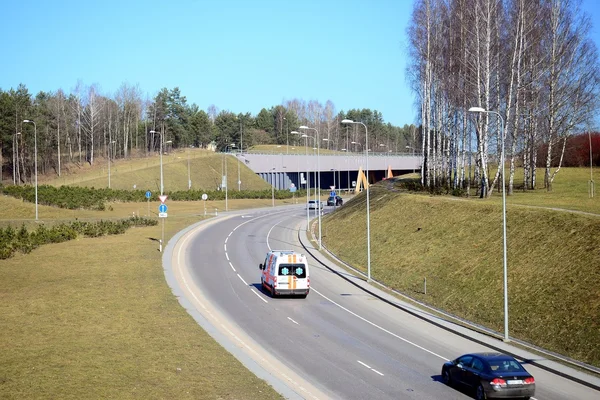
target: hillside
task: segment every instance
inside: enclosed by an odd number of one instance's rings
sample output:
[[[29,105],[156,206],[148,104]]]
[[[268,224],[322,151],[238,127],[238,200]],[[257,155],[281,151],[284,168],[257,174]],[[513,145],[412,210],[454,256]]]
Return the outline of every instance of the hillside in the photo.
[[[174,151],[163,156],[163,179],[165,191],[188,190],[188,156],[189,158],[189,175],[193,189],[215,190],[221,184],[221,177],[225,172],[225,160],[227,163],[227,181],[229,190],[238,190],[238,167],[241,184],[241,190],[258,190],[270,188],[269,184],[259,177],[242,162],[238,162],[234,155],[225,155],[201,149],[187,149],[179,151]],[[157,154],[143,157],[112,161],[110,166],[111,188],[116,189],[133,189],[135,184],[136,189],[160,190],[160,158]],[[108,164],[106,159],[97,159],[94,166],[85,165],[81,166],[71,164],[60,177],[52,176],[39,176],[39,182],[57,186],[64,185],[84,186],[97,188],[108,187]]]
[[[371,269],[373,278],[413,298],[498,331],[503,331],[502,207],[498,197],[486,200],[412,194],[383,184],[371,186]],[[507,200],[507,232],[510,335],[548,349],[600,367],[600,268],[600,215],[562,211],[539,207],[554,203],[586,205],[587,211],[598,212],[598,198],[574,197],[568,193],[579,193],[575,190],[560,192],[569,185],[559,185],[554,194],[538,193],[553,199],[537,203],[537,207],[516,204],[525,197],[518,196]],[[362,193],[323,220],[323,243],[330,250],[344,260],[366,271],[366,195]],[[353,242],[348,243],[348,231],[355,232]],[[424,279],[427,279],[427,294],[424,294]],[[535,198],[537,193],[529,193],[529,199]],[[585,179],[578,184],[585,187]]]

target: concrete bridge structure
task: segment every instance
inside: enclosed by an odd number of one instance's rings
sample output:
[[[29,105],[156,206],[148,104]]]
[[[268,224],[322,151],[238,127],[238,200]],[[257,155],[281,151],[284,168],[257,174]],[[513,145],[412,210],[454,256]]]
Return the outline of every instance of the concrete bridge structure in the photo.
[[[359,169],[366,170],[366,156],[364,152],[353,153],[309,155],[297,154],[229,153],[279,190],[289,190],[293,185],[298,188],[317,187],[318,170],[320,170],[320,189],[330,190],[331,185],[340,190],[352,190],[356,185]],[[368,157],[369,169],[368,183],[374,183],[386,177],[389,167],[394,176],[419,171],[421,166],[421,156],[404,153],[369,153]]]

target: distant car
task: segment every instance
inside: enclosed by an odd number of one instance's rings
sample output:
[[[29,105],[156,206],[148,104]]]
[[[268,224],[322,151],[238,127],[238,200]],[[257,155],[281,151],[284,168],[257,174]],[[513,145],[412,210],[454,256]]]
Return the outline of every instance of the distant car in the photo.
[[[327,202],[327,206],[339,206],[343,205],[343,199],[339,196],[336,195],[335,197],[331,196],[328,198]]]
[[[315,210],[319,208],[319,204],[321,209],[323,208],[323,203],[316,200],[309,200],[307,206],[308,209],[311,210]]]
[[[461,386],[475,391],[475,397],[479,400],[495,398],[515,398],[528,399],[535,395],[535,380],[515,358],[501,353],[475,353],[463,355],[452,361],[448,361],[443,365],[441,373],[443,382],[450,386]]]

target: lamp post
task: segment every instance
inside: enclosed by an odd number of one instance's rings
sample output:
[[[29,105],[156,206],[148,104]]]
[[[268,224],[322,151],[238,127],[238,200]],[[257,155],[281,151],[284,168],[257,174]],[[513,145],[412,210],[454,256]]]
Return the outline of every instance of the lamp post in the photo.
[[[307,225],[306,229],[308,232],[309,228],[309,207],[308,207],[310,199],[310,170],[307,155],[308,155],[307,150],[307,139],[309,138],[313,139],[313,143],[315,139],[315,138],[311,136],[304,134],[300,136],[305,139],[305,156],[307,159],[307,186],[306,184],[307,192],[307,207],[306,205],[307,212]]]
[[[161,197],[164,193],[164,189],[163,168],[163,148],[164,144],[168,144],[173,142],[171,141],[164,142],[164,136],[162,131],[158,132],[151,129],[150,133],[154,134],[159,133],[160,135],[160,191]]]
[[[407,145],[406,147],[405,145],[406,149],[411,149],[412,151],[412,155],[414,158],[415,150],[413,147]],[[413,166],[413,174],[415,173],[415,169]]]
[[[289,135],[288,133],[289,129],[289,125],[288,121],[286,117],[282,117],[284,118],[282,119],[286,121],[286,154],[289,154]]]
[[[116,141],[109,141],[108,158],[108,187],[110,190],[111,186],[111,158],[112,144],[116,143]]]
[[[39,216],[38,211],[38,179],[37,156],[37,130],[36,123],[32,120],[24,120],[23,123],[32,123],[34,126],[34,158],[35,180],[35,219],[37,222]]]
[[[507,271],[507,243],[506,220],[506,206],[505,173],[505,157],[504,122],[502,117],[499,112],[495,111],[486,110],[480,107],[472,107],[467,111],[475,113],[488,113],[497,115],[501,123],[501,148],[502,188],[503,220],[503,275],[504,297],[504,341],[509,342],[510,341],[508,333],[508,320],[509,316],[508,307],[508,294]]]
[[[188,190],[192,189],[191,188],[191,178],[190,159],[190,149],[188,146],[187,153],[187,158],[188,176]]]
[[[13,136],[13,184],[16,185],[16,179],[17,167],[16,167],[18,159],[18,136],[21,135],[21,132],[16,132]]]
[[[318,216],[319,234],[318,242],[319,244],[319,250],[323,249],[322,248],[322,237],[321,216],[322,212],[321,211],[321,196],[320,189],[321,191],[320,170],[320,150],[319,133],[317,129],[313,128],[304,125],[299,127],[299,129],[308,130],[314,130],[316,133],[316,138],[315,140],[317,148],[317,169],[318,173],[317,180],[317,198],[318,196],[317,205]]]
[[[362,125],[365,129],[365,147],[364,145],[365,152],[366,164],[365,168],[366,174],[366,206],[367,210],[366,214],[367,222],[367,282],[371,281],[371,263],[370,240],[370,196],[369,186],[368,158],[368,131],[367,127],[364,123],[360,122],[355,122],[349,119],[342,120],[342,124],[358,124]],[[354,144],[356,142],[351,142]]]
[[[274,177],[276,167],[273,167],[271,171],[272,171],[271,174],[272,194],[272,207],[276,206],[275,205],[274,197],[275,179],[275,175]]]

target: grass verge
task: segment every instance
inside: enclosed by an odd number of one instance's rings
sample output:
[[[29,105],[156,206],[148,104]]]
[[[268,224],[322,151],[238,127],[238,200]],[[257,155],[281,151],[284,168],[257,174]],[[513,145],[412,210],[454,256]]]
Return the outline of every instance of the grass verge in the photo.
[[[374,278],[409,296],[498,331],[503,331],[502,211],[500,202],[456,201],[447,197],[433,197],[388,191],[381,186],[373,186],[371,192],[371,270]],[[598,289],[600,285],[600,217],[542,209],[511,206],[507,214],[510,335],[593,365],[600,366],[600,300]],[[341,258],[362,270],[366,271],[366,198],[361,194],[323,221],[323,240],[327,247]],[[349,244],[345,233],[355,231],[354,241]],[[423,294],[423,280],[427,278],[427,294]]]
[[[27,255],[18,254],[14,257],[0,262],[0,310],[0,392],[3,399],[89,399],[93,398],[146,399],[278,399],[282,397],[267,384],[255,376],[219,345],[182,309],[165,282],[156,240],[161,234],[160,227],[133,228],[122,235],[93,238],[82,238],[70,242],[42,246]],[[171,215],[165,227],[165,238],[199,220],[199,216],[184,212],[187,204]],[[260,206],[264,202],[230,201],[230,208]],[[115,217],[128,216],[129,210],[116,204]]]

